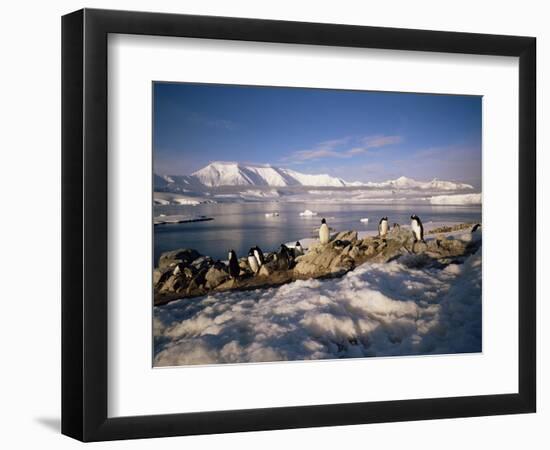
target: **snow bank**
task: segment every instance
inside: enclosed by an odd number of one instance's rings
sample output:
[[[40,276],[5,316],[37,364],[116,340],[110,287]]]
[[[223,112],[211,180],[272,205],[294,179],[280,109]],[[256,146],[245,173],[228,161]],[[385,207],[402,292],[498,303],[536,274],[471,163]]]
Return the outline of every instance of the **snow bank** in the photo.
[[[481,193],[476,193],[474,194],[464,194],[448,195],[444,195],[434,196],[430,198],[430,203],[437,205],[481,205]]]
[[[154,192],[153,199],[154,204],[159,205],[185,205],[194,206],[198,205],[202,203],[210,203],[213,201],[199,197],[191,196],[187,196],[175,193],[163,192]]]
[[[414,256],[384,264],[365,264],[339,279],[298,281],[275,288],[243,292],[220,293],[192,300],[180,300],[154,309],[155,366],[295,360],[328,359],[356,357],[474,352],[481,352],[481,250],[461,264],[450,264],[443,270],[415,269]]]
[[[248,190],[238,193],[242,199],[250,201],[265,200],[278,199],[279,195],[278,191],[274,190],[263,191],[261,190]]]

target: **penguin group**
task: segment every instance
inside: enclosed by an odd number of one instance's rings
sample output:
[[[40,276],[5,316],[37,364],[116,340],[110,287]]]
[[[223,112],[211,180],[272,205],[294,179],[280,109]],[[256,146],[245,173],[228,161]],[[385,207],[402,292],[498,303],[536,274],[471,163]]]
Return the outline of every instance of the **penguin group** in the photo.
[[[411,222],[411,226],[414,242],[424,242],[424,232],[422,223],[420,218],[416,215],[410,215]],[[385,238],[389,231],[388,217],[381,217],[378,227],[378,237]],[[392,232],[397,232],[402,227],[397,223],[393,223],[392,228]]]
[[[292,268],[295,264],[296,258],[305,254],[304,248],[298,240],[294,247],[290,249],[286,244],[281,244],[278,252],[273,253],[265,257],[261,249],[257,245],[249,249],[247,260],[248,265],[252,273],[256,275],[264,264],[268,263],[275,266],[280,270],[287,270]],[[424,231],[421,219],[415,214],[410,216],[411,222],[411,226],[414,242],[424,242]],[[229,250],[229,274],[232,279],[237,279],[240,274],[240,268],[238,259],[234,250]],[[330,239],[330,230],[325,218],[322,218],[319,230],[319,242],[324,245],[329,243]],[[378,226],[378,237],[385,239],[390,229],[388,219],[389,218],[385,216],[380,219]],[[392,226],[392,231],[396,231],[400,229],[399,224],[395,223]],[[471,232],[475,232],[481,226],[477,225]]]
[[[269,263],[275,266],[280,270],[287,270],[291,268],[295,265],[295,259],[300,256],[306,253],[300,242],[298,240],[294,247],[290,248],[284,244],[281,244],[278,252],[270,254],[268,258],[265,257],[260,247],[257,245],[249,249],[247,260],[248,266],[253,274],[256,275],[264,264]],[[232,279],[238,279],[241,270],[236,252],[232,248],[229,252],[228,263],[229,274]]]

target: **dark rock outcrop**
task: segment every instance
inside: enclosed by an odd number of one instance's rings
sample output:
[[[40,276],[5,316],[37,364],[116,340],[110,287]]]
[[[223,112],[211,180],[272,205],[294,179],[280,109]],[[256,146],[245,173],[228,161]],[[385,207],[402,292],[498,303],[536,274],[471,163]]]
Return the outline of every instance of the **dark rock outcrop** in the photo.
[[[167,267],[174,266],[179,263],[182,263],[186,265],[192,262],[197,259],[200,255],[196,250],[192,249],[180,249],[164,253],[160,256],[158,265],[159,269]]]
[[[217,287],[229,279],[229,274],[226,266],[223,263],[217,262],[209,268],[205,276],[206,281],[205,286],[208,289],[213,289]]]
[[[311,245],[304,254],[292,259],[292,264],[280,265],[280,258],[274,253],[266,254],[266,261],[257,274],[251,272],[246,257],[239,260],[241,271],[238,279],[231,279],[226,264],[201,255],[197,251],[190,249],[181,249],[162,254],[159,260],[159,267],[153,271],[153,280],[156,306],[176,299],[198,296],[230,290],[245,290],[272,287],[300,279],[339,277],[365,262],[384,263],[398,259],[409,267],[443,267],[452,262],[459,263],[481,246],[481,233],[478,228],[474,233],[470,233],[471,224],[462,224],[451,227],[443,227],[427,231],[426,235],[435,235],[425,241],[415,241],[410,229],[397,227],[384,238],[374,237],[359,239],[357,231],[343,231],[334,235],[329,243]],[[464,236],[460,239],[446,236],[445,233],[465,230]]]

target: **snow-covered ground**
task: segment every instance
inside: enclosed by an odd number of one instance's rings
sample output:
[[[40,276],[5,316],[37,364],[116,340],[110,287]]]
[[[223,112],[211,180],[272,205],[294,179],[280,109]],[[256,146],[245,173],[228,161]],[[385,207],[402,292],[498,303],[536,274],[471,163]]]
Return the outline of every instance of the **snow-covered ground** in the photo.
[[[295,360],[328,359],[377,356],[481,352],[481,249],[462,264],[450,264],[443,269],[418,268],[418,256],[409,256],[384,264],[364,264],[339,279],[297,281],[280,287],[243,292],[220,293],[199,298],[179,300],[154,309],[155,366]]]

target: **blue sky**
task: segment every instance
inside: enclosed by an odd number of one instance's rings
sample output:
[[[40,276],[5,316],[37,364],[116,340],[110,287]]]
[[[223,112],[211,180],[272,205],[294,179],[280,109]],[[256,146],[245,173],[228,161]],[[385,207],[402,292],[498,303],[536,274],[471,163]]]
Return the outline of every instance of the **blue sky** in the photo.
[[[213,161],[232,161],[267,164],[289,168],[306,173],[326,173],[351,181],[381,181],[403,175],[421,180],[437,178],[472,183],[479,189],[481,182],[481,97],[293,88],[259,87],[156,82],[153,86],[154,94],[153,124],[154,128],[153,150],[155,173],[172,175],[189,174]]]

